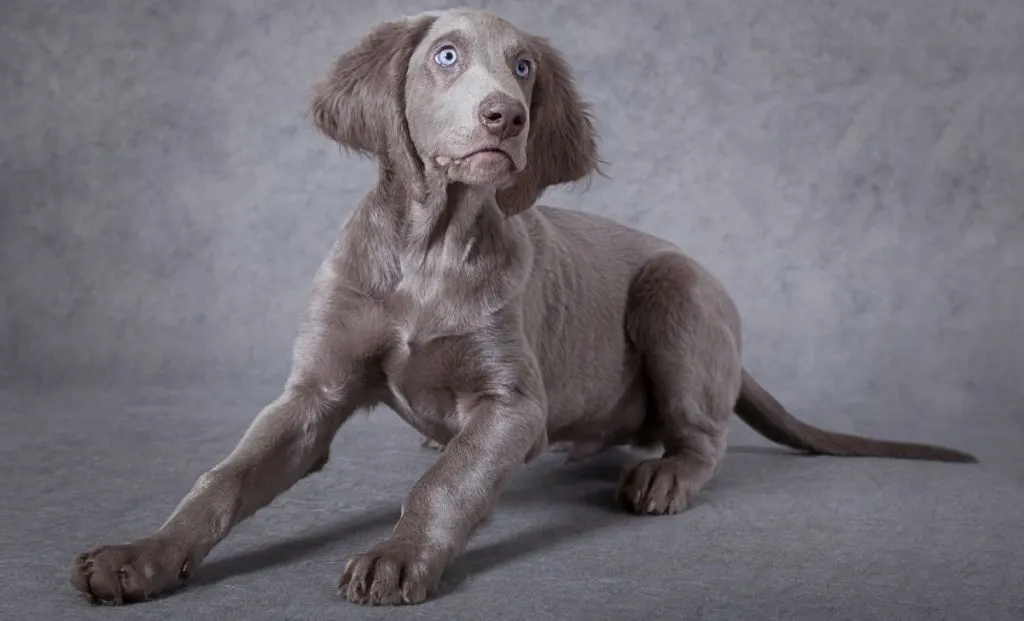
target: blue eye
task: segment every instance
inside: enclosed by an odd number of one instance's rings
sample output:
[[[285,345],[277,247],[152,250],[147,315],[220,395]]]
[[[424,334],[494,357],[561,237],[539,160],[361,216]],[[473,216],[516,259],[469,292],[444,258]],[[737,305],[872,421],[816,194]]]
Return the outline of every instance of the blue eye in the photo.
[[[436,62],[443,67],[450,67],[456,63],[458,59],[458,55],[455,48],[449,45],[440,49],[434,57]]]
[[[530,61],[521,58],[518,62],[515,68],[516,74],[521,78],[525,78],[529,76],[531,69],[531,65]]]

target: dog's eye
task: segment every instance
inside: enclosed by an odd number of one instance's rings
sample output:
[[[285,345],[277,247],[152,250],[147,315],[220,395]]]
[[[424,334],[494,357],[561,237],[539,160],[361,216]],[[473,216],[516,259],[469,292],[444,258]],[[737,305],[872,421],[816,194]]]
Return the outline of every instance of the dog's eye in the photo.
[[[448,45],[440,49],[435,56],[435,60],[441,67],[450,67],[456,63],[458,59],[458,55],[456,49],[452,46]]]
[[[531,62],[525,59],[522,59],[517,62],[515,69],[516,74],[521,78],[525,78],[529,76],[531,69]]]

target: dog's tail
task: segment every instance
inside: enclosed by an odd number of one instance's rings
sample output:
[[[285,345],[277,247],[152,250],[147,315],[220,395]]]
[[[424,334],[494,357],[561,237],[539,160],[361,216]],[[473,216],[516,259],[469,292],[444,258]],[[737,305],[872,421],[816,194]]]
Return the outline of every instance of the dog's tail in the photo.
[[[737,415],[748,425],[767,439],[785,446],[815,454],[838,456],[859,456],[896,458],[948,462],[977,463],[977,459],[972,455],[952,449],[933,445],[882,440],[828,431],[806,424],[790,414],[785,408],[744,369],[740,394],[734,409]]]

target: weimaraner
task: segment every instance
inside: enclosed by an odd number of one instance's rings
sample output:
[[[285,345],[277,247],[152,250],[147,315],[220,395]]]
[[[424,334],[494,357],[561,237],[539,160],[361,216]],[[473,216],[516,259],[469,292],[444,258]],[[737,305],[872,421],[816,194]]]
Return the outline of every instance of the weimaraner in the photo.
[[[664,451],[627,469],[617,486],[617,501],[637,514],[670,514],[683,510],[715,473],[725,454],[727,425],[732,411],[762,435],[782,445],[817,454],[974,462],[969,454],[931,445],[878,440],[820,430],[793,418],[742,366],[740,316],[720,281],[671,243],[598,216],[534,204],[545,188],[584,180],[600,169],[589,106],[579,98],[567,61],[548,43],[487,12],[463,9],[427,13],[381,24],[336,61],[328,77],[314,88],[310,117],[328,138],[379,163],[377,182],[359,203],[315,277],[311,301],[294,346],[292,368],[281,395],[261,411],[230,455],[203,475],[156,532],[132,543],[98,547],[75,558],[71,582],[94,602],[121,604],[162,594],[187,582],[207,554],[232,528],[306,476],[323,468],[335,433],[353,414],[383,403],[443,450],[406,498],[391,537],[348,561],[337,588],[345,599],[365,605],[421,603],[435,592],[444,571],[491,509],[510,474],[555,443],[570,445],[573,459],[625,444]]]

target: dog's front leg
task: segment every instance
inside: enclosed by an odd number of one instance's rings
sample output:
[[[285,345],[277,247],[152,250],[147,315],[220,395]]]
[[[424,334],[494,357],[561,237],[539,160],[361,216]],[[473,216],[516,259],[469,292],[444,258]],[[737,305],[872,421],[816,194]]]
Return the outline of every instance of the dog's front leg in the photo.
[[[342,424],[357,410],[374,405],[372,371],[366,363],[384,326],[380,310],[371,302],[347,294],[333,282],[334,270],[322,269],[307,319],[296,342],[291,376],[281,394],[260,411],[231,453],[202,475],[160,528],[149,535],[125,544],[100,546],[77,556],[70,575],[73,585],[92,600],[116,604],[147,599],[181,585],[191,577],[204,557],[238,524],[307,475],[321,469],[327,461],[330,444]]]
[[[463,549],[474,529],[489,513],[507,477],[515,468],[543,450],[546,440],[546,408],[542,399],[519,391],[512,390],[499,396],[475,397],[472,404],[464,410],[466,425],[453,439],[437,461],[414,486],[402,507],[402,515],[389,539],[371,550],[349,560],[339,584],[339,593],[349,601],[374,605],[412,604],[421,602],[437,590],[443,572],[453,557]]]
[[[76,587],[95,601],[114,603],[143,600],[181,585],[191,577],[202,560],[234,527],[308,474],[320,469],[326,462],[330,443],[339,427],[353,410],[346,402],[331,399],[305,387],[289,386],[278,398],[263,409],[231,453],[218,464],[200,476],[163,525],[150,535],[126,544],[101,546],[79,556],[72,570],[72,580]]]

